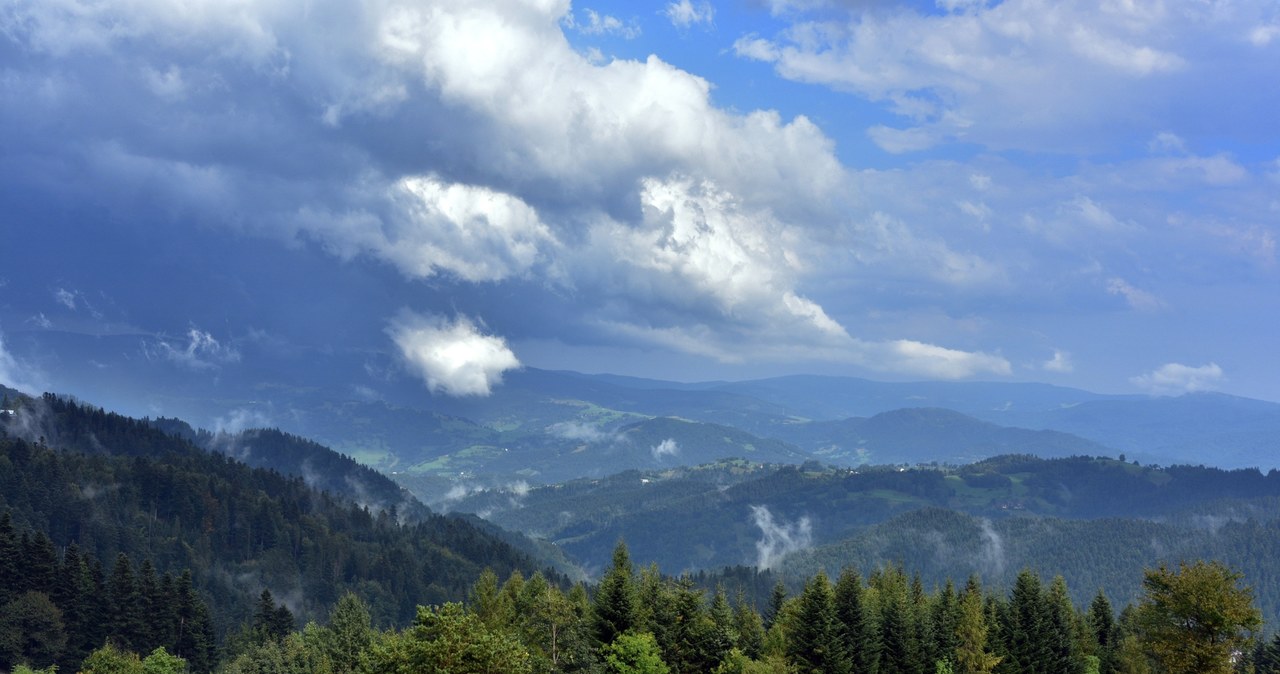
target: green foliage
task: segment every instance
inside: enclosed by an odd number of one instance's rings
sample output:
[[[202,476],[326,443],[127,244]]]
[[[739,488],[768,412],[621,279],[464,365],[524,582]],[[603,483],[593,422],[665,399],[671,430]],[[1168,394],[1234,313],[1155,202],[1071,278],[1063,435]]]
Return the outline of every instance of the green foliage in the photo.
[[[227,665],[223,674],[335,674],[332,663],[323,651],[309,643],[305,635],[293,633],[277,640],[267,639],[250,645]]]
[[[655,636],[647,632],[636,633],[632,632],[618,635],[616,639],[605,648],[605,671],[611,674],[669,674],[670,668],[663,662]]]
[[[330,613],[328,625],[322,628],[310,622],[302,635],[308,646],[321,654],[327,659],[335,674],[351,674],[357,672],[362,654],[369,649],[375,638],[376,634],[372,627],[370,614],[367,606],[356,594],[348,592],[341,597]]]
[[[1261,622],[1259,611],[1254,605],[1250,588],[1238,586],[1242,576],[1220,563],[1199,561],[1191,564],[1183,563],[1176,572],[1164,566],[1147,572],[1143,582],[1145,593],[1138,609],[1138,622],[1146,649],[1163,670],[1172,674],[1223,674],[1232,671],[1232,658],[1237,653],[1245,651]]]
[[[378,674],[415,674],[425,672],[438,672],[452,674],[529,674],[532,670],[528,651],[509,630],[489,628],[473,613],[456,603],[449,603],[437,608],[419,607],[417,619],[412,627],[400,633],[388,633],[374,644],[365,663],[365,671]]]
[[[28,591],[0,606],[0,670],[21,663],[42,667],[54,664],[62,652],[67,640],[63,629],[62,614],[56,605],[42,592]]]
[[[102,647],[94,651],[86,657],[80,668],[80,674],[145,674],[141,658],[134,652],[118,648],[109,642]]]

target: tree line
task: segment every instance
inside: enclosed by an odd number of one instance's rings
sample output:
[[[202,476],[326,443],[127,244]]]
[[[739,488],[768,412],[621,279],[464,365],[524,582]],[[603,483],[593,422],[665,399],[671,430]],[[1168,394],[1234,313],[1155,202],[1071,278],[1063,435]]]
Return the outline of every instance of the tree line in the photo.
[[[926,591],[920,580],[893,566],[878,568],[865,577],[847,568],[833,580],[821,571],[808,579],[793,597],[779,584],[761,611],[739,596],[697,588],[689,577],[664,577],[655,566],[635,569],[625,545],[619,545],[607,572],[596,587],[558,585],[537,572],[527,577],[516,571],[504,581],[487,569],[472,586],[467,601],[418,607],[411,626],[377,629],[366,602],[351,592],[338,599],[323,624],[313,621],[296,631],[280,619],[280,609],[266,592],[259,600],[253,622],[229,642],[215,671],[221,674],[369,674],[439,672],[454,674],[820,674],[1274,674],[1280,671],[1280,636],[1261,641],[1259,613],[1239,574],[1220,563],[1200,561],[1146,571],[1142,599],[1117,611],[1101,590],[1087,606],[1073,606],[1061,577],[1045,582],[1033,571],[1023,571],[1008,594],[993,592],[975,577]],[[88,674],[122,671],[147,659],[112,644],[91,653],[82,671]],[[160,671],[174,656],[153,650],[154,668],[137,672]],[[203,671],[185,663],[175,671]]]

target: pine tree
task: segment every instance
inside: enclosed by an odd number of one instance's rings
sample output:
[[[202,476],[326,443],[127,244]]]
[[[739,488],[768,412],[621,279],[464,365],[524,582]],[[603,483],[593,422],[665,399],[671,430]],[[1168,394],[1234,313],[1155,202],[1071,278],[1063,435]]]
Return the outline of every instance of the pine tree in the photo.
[[[766,630],[770,629],[780,616],[787,597],[785,585],[781,580],[777,581],[772,590],[767,608],[763,618],[764,626]]]
[[[1100,588],[1091,603],[1087,619],[1087,625],[1093,641],[1097,649],[1096,654],[1099,659],[1099,670],[1101,674],[1108,674],[1114,671],[1114,665],[1117,636],[1117,627],[1113,608],[1104,591]]]
[[[952,581],[948,578],[943,589],[930,603],[929,618],[929,637],[926,650],[926,663],[932,663],[952,659],[957,646],[957,633],[959,617],[959,599]]]
[[[207,608],[195,589],[190,571],[186,569],[177,581],[176,592],[178,605],[177,616],[177,633],[174,650],[174,654],[186,659],[193,674],[202,674],[211,670],[215,645],[213,627]]]
[[[335,674],[351,674],[357,671],[362,653],[370,647],[376,635],[372,627],[371,616],[365,603],[355,594],[348,592],[342,596],[329,614],[329,621],[318,648],[328,659]]]
[[[824,572],[820,571],[806,585],[799,599],[795,621],[788,642],[788,659],[800,674],[848,674],[850,668],[845,649],[840,646],[834,599],[830,583]]]
[[[1280,632],[1277,632],[1271,639],[1260,640],[1253,656],[1253,663],[1255,670],[1255,674],[1280,674]]]
[[[1046,606],[1039,577],[1029,570],[1023,570],[1017,577],[1010,599],[1005,624],[1006,640],[1009,656],[1002,666],[1007,665],[1012,669],[1002,670],[1026,674],[1059,674],[1048,668],[1052,656],[1049,644],[1049,630]]]
[[[480,620],[491,628],[506,623],[510,620],[512,611],[509,598],[505,594],[501,593],[496,573],[490,568],[485,568],[471,588],[470,595],[470,606]]]
[[[875,628],[864,599],[862,580],[857,571],[851,567],[846,567],[839,576],[834,591],[835,612],[837,623],[838,642],[844,651],[844,657],[849,661],[851,674],[872,674],[877,658],[878,644]]]
[[[134,647],[139,653],[147,652],[165,644],[161,639],[165,631],[166,613],[160,593],[159,581],[150,559],[145,559],[138,569],[137,584],[141,610],[142,622],[141,641]]]
[[[988,628],[987,617],[981,592],[975,580],[971,580],[959,600],[959,612],[955,630],[955,646],[953,652],[955,674],[991,674],[1001,658],[993,654],[988,647]]]
[[[124,553],[120,553],[117,558],[107,585],[107,595],[110,609],[109,613],[108,634],[114,643],[127,650],[138,650],[145,641],[146,631],[143,614],[144,608],[130,560]]]
[[[1062,576],[1055,576],[1044,599],[1044,607],[1046,619],[1046,647],[1048,654],[1045,671],[1060,674],[1083,674],[1084,662],[1077,648],[1076,611],[1071,601],[1065,581]]]
[[[24,545],[23,556],[24,577],[22,584],[25,590],[38,592],[48,595],[53,595],[59,565],[56,551],[49,537],[43,532],[38,532],[31,536],[23,536]]]
[[[735,599],[734,614],[734,628],[738,636],[736,646],[743,654],[752,659],[759,659],[763,655],[765,636],[765,630],[762,619],[758,613],[746,600],[743,594],[739,592]]]
[[[10,511],[0,512],[0,605],[6,603],[17,595],[16,590],[19,584],[21,551],[18,536],[12,521]]]
[[[603,577],[597,589],[594,602],[594,632],[598,643],[604,645],[612,643],[618,636],[633,628],[636,624],[636,593],[631,560],[625,543],[619,542],[614,551],[610,570]]]

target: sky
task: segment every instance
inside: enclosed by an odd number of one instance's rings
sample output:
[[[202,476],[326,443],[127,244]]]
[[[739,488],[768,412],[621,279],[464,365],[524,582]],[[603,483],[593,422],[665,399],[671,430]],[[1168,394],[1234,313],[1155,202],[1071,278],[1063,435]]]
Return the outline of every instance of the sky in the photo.
[[[339,359],[359,364],[325,385],[373,396],[389,382],[411,380],[424,397],[485,395],[521,366],[692,380],[817,373],[895,380],[1039,381],[1097,391],[1165,395],[1211,390],[1280,402],[1280,282],[1276,245],[1280,224],[1280,5],[1271,0],[911,0],[720,0],[641,3],[550,0],[3,0],[0,4],[0,382],[72,392],[120,392],[138,371],[163,371],[191,385],[284,376]]]

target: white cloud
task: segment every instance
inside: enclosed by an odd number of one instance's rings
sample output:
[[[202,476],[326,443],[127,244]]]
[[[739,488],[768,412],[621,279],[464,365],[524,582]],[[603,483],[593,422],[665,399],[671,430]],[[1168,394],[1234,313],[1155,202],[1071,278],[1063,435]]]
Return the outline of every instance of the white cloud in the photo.
[[[1155,311],[1165,307],[1165,303],[1157,296],[1147,291],[1135,287],[1123,278],[1116,277],[1107,280],[1107,293],[1123,297],[1131,308],[1140,311]]]
[[[1074,369],[1074,363],[1069,353],[1064,351],[1055,349],[1053,357],[1043,363],[1042,368],[1047,371],[1061,373],[1071,373]]]
[[[500,384],[503,372],[520,367],[520,363],[501,337],[483,334],[468,317],[460,316],[451,321],[441,316],[424,316],[405,311],[390,323],[387,331],[410,367],[423,379],[429,390],[453,396],[488,396],[493,387]]]
[[[674,26],[681,28],[688,28],[693,25],[700,24],[711,25],[714,19],[714,8],[710,2],[704,1],[695,3],[690,0],[679,0],[667,4],[664,13]]]
[[[55,291],[54,296],[56,301],[72,311],[77,310],[77,302],[78,292],[70,291],[60,288]]]
[[[908,373],[944,379],[962,379],[985,373],[1001,375],[1010,375],[1012,370],[1010,363],[1003,356],[952,349],[911,340],[896,340],[886,344],[876,345],[871,349],[873,356],[881,356],[878,369]]]
[[[1267,95],[1240,86],[1267,71],[1251,50],[1272,41],[1268,29],[1252,27],[1255,19],[1272,14],[1268,0],[1247,0],[1220,12],[1213,4],[1119,3],[1102,0],[1055,4],[1044,0],[1008,0],[1001,2],[939,2],[947,14],[898,7],[896,11],[878,11],[860,3],[846,3],[847,17],[834,17],[830,10],[809,17],[800,12],[789,27],[773,37],[745,36],[734,45],[738,56],[772,63],[781,77],[820,84],[879,102],[901,117],[906,127],[877,126],[870,131],[876,142],[891,152],[918,150],[943,141],[974,142],[1000,148],[1071,150],[1082,148],[1106,150],[1110,141],[1141,129],[1152,120],[1175,120],[1189,89],[1207,87],[1237,99],[1256,100]],[[1224,113],[1251,115],[1247,106]],[[1204,80],[1205,70],[1214,70],[1213,81]],[[1257,66],[1236,67],[1253,60]],[[1225,52],[1240,58],[1222,58]]]
[[[210,333],[193,326],[187,331],[185,344],[178,343],[169,338],[161,337],[143,342],[143,353],[149,359],[167,361],[191,370],[211,370],[240,360],[240,352],[229,344],[223,344]]]
[[[680,447],[676,440],[669,438],[651,448],[652,455],[655,460],[659,460],[669,456],[673,457],[678,455],[680,451]]]
[[[557,244],[554,235],[535,210],[519,198],[484,187],[444,182],[434,176],[412,176],[403,178],[388,190],[392,211],[383,219],[368,213],[331,214],[305,209],[299,215],[297,227],[320,232],[334,250],[347,257],[368,252],[392,263],[404,273],[413,277],[430,277],[444,271],[470,282],[498,281],[530,272]]]
[[[1178,363],[1168,363],[1149,373],[1133,377],[1130,381],[1140,388],[1156,395],[1177,395],[1190,392],[1213,390],[1225,380],[1225,376],[1221,368],[1215,363],[1211,363],[1197,367],[1189,366]]]

